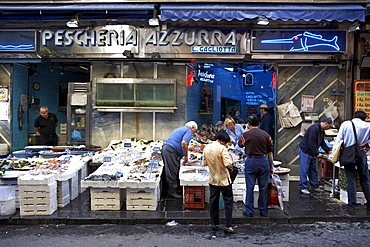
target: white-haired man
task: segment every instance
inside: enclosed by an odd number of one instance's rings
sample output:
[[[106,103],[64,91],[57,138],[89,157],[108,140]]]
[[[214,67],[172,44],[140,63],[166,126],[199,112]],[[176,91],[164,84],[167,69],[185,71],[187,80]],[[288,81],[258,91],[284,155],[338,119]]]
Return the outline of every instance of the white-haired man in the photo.
[[[167,183],[169,186],[168,197],[177,198],[181,198],[181,195],[177,194],[176,189],[179,185],[179,179],[180,161],[182,157],[185,165],[188,161],[188,145],[192,136],[196,131],[198,127],[197,123],[194,121],[189,121],[182,127],[175,129],[165,143],[162,148],[161,152],[164,165],[163,175],[162,178],[165,178]]]

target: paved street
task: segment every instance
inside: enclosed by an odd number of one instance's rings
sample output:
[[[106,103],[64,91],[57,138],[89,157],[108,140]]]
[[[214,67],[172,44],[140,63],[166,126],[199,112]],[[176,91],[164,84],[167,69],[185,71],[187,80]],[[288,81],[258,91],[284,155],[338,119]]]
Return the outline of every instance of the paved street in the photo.
[[[25,226],[5,225],[0,225],[0,246],[24,247],[29,246],[45,247],[74,246],[84,247],[99,246],[111,247],[116,246],[134,247],[193,246],[229,247],[234,246],[300,246],[367,246],[370,241],[370,222],[342,223],[321,222],[314,224],[248,224],[237,226],[238,234],[226,237],[222,230],[214,234],[210,229],[210,225],[177,225],[173,226],[159,225],[29,225]]]

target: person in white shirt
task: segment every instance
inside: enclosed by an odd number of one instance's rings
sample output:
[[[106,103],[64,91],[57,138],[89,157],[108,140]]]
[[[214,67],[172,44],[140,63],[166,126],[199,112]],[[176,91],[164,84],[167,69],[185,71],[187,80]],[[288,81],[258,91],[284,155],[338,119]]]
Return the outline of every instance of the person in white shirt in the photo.
[[[346,165],[344,166],[344,170],[347,181],[347,185],[348,203],[342,206],[343,209],[351,211],[355,211],[357,206],[356,193],[356,169],[359,174],[360,183],[364,194],[367,201],[367,210],[370,210],[370,183],[369,172],[367,162],[367,156],[364,147],[368,146],[370,135],[370,123],[365,122],[366,117],[366,113],[362,111],[358,111],[353,114],[353,119],[342,123],[338,132],[333,148],[333,154],[337,148],[341,140],[343,140],[343,146],[347,147],[355,144],[355,139],[352,122],[354,124],[357,136],[357,142],[363,150],[362,154],[363,156],[362,160],[354,164]]]

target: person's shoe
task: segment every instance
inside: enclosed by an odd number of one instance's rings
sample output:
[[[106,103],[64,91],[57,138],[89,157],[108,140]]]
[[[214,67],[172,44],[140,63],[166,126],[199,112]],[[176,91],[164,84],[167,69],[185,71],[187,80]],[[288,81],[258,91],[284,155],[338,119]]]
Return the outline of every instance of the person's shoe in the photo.
[[[238,232],[234,229],[230,227],[231,228],[225,228],[224,231],[225,234],[234,234]]]
[[[218,225],[212,225],[212,231],[218,231],[219,228]]]
[[[367,204],[366,206],[366,210],[370,210],[370,204]]]
[[[342,209],[348,211],[353,211],[351,212],[356,211],[356,208],[355,207],[348,204],[344,204],[343,206],[342,204]]]
[[[326,191],[320,188],[316,188],[312,190],[314,191],[312,192],[318,193],[322,193]]]
[[[268,217],[268,214],[266,213],[260,213],[260,216],[263,217]]]
[[[245,212],[243,212],[243,216],[249,217],[253,217],[253,214],[248,214]]]
[[[311,193],[306,189],[301,189],[300,192],[305,195],[310,195]]]
[[[169,198],[181,199],[182,197],[181,195],[177,194],[176,189],[175,187],[171,187],[170,185],[168,195]]]

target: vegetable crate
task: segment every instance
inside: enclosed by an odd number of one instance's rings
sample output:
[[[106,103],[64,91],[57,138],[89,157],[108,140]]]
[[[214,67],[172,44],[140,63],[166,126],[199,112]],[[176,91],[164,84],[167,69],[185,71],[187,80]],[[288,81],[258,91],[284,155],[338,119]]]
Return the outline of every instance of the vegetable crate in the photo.
[[[203,186],[184,186],[184,194],[183,198],[184,208],[187,209],[204,209],[205,207],[205,187]]]

